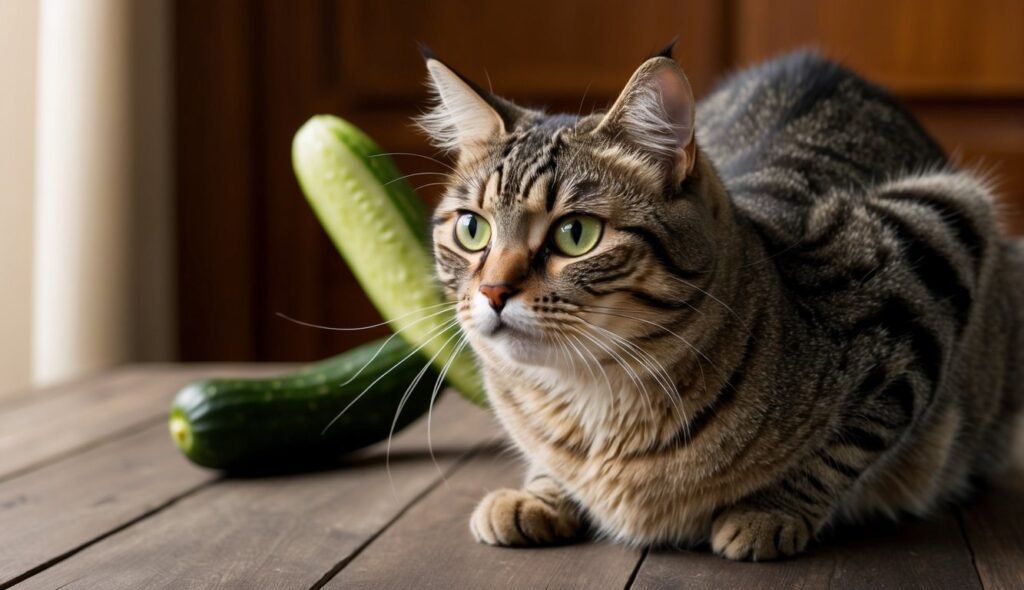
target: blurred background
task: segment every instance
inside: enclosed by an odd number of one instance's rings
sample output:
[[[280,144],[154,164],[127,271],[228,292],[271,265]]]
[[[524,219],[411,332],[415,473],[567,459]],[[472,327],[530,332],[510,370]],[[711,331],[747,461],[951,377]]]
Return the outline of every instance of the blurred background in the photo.
[[[305,204],[290,168],[290,140],[296,129],[314,113],[335,113],[371,134],[388,152],[434,153],[408,122],[424,104],[424,71],[414,43],[424,41],[460,72],[518,102],[574,112],[606,107],[642,60],[679,34],[676,53],[699,96],[730,71],[796,47],[815,46],[898,95],[959,161],[996,173],[1011,232],[1024,233],[1024,2],[1013,0],[639,0],[635,2],[523,0],[512,2],[349,0],[0,0],[0,395],[132,361],[304,361],[327,357],[382,332],[328,332],[295,325],[276,314],[333,326],[359,326],[379,320]],[[418,157],[395,156],[427,202],[437,199],[442,168]]]

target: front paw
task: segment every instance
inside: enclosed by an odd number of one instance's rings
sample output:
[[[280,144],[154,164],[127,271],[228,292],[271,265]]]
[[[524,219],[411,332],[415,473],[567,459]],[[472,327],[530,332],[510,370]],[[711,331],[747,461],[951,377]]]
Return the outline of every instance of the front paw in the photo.
[[[501,489],[489,493],[476,508],[471,518],[470,529],[476,540],[490,545],[511,546],[530,546],[551,545],[575,538],[579,528],[579,520],[568,510],[528,491],[509,489]]]
[[[715,553],[734,560],[764,561],[792,556],[804,550],[811,536],[809,524],[805,519],[783,513],[734,508],[725,512],[716,518],[712,524],[711,545]]]

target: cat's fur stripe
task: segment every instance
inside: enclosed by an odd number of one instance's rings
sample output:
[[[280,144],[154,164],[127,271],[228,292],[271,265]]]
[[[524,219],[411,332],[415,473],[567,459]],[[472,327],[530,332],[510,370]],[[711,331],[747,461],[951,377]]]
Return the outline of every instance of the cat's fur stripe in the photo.
[[[484,93],[432,57],[427,61],[439,102],[420,122],[437,144],[456,153],[456,171],[434,218],[437,274],[483,367],[492,407],[531,468],[523,489],[495,491],[480,504],[472,520],[473,535],[488,544],[533,545],[566,541],[588,526],[597,533],[631,545],[686,545],[709,541],[714,551],[733,559],[769,559],[797,553],[829,523],[878,515],[923,514],[968,492],[976,481],[994,478],[1004,468],[1015,415],[1024,403],[1024,245],[1000,237],[994,198],[986,182],[957,169],[911,116],[885,93],[815,54],[797,53],[735,75],[695,107],[686,79],[673,60],[658,55],[642,65],[609,112],[578,117],[527,110]],[[551,232],[580,215],[602,221],[602,235],[593,250],[575,257],[559,253]],[[452,230],[456,219],[474,214],[493,228],[489,244],[479,252],[462,248]],[[504,287],[511,296],[501,309],[479,293],[483,284]]]

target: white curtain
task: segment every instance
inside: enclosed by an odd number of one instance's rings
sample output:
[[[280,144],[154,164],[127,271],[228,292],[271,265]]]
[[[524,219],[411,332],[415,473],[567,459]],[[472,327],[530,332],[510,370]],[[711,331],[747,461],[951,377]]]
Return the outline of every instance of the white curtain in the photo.
[[[38,10],[36,0],[0,0],[0,278],[0,394],[26,387],[31,381],[31,356],[30,343],[32,324],[32,259],[34,134],[36,82],[36,53]]]
[[[171,64],[169,47],[171,6],[168,0],[42,0],[39,5],[38,75],[36,141],[32,337],[32,373],[35,384],[54,382],[137,359],[165,359],[173,357],[173,310],[170,127]]]

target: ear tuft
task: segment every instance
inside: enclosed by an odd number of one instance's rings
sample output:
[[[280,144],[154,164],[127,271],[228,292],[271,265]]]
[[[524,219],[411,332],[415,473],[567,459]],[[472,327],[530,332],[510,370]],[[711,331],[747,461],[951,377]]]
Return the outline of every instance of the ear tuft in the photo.
[[[610,110],[595,130],[595,133],[610,129],[623,132],[624,139],[656,160],[665,162],[672,168],[674,181],[679,181],[691,172],[695,159],[694,129],[695,103],[690,85],[681,69],[675,61],[662,55],[647,60],[635,73]]]
[[[422,42],[417,42],[417,48],[425,62],[433,59],[438,59],[433,51],[426,43]]]
[[[429,49],[421,45],[429,74],[428,85],[435,104],[425,113],[416,119],[416,123],[428,136],[433,144],[444,151],[466,153],[478,148],[494,137],[505,132],[505,122],[480,90],[433,56]]]
[[[663,49],[651,56],[652,57],[662,57],[670,59],[673,59],[673,55],[674,49],[680,36],[676,35],[670,41]]]

